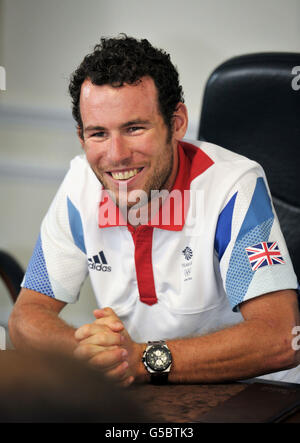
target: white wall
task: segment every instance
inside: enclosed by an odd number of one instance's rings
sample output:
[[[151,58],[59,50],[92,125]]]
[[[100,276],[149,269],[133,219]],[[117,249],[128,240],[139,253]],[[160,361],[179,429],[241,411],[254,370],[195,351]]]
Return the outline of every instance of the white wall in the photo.
[[[226,59],[239,54],[266,51],[289,51],[300,52],[300,0],[84,0],[0,0],[0,66],[5,66],[7,77],[7,90],[0,93],[0,188],[1,226],[0,247],[13,253],[25,268],[28,261],[38,233],[41,220],[72,157],[80,152],[71,117],[67,88],[69,75],[98,41],[101,36],[114,36],[121,32],[140,38],[147,38],[155,45],[167,50],[178,67],[190,116],[189,137],[196,136],[200,114],[202,95],[205,82],[212,70]],[[95,300],[87,283],[80,304],[68,307],[63,313],[66,319],[74,318],[74,323],[79,324],[90,319]],[[4,297],[0,297],[0,323],[6,323],[11,307]]]
[[[164,48],[171,53],[173,61],[179,68],[193,127],[198,124],[200,108],[200,100],[204,83],[212,69],[224,60],[237,54],[260,51],[299,51],[300,18],[300,4],[299,0],[136,0],[2,0],[3,28],[1,32],[3,43],[3,59],[7,72],[8,92],[0,98],[3,103],[19,106],[69,110],[67,87],[69,74],[99,39],[103,35],[114,35],[124,32],[134,36],[147,38],[156,45]]]

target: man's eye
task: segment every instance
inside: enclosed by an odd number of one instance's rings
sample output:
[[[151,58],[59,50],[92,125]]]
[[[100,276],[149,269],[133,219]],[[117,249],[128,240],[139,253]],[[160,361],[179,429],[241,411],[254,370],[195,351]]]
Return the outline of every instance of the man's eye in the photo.
[[[129,134],[130,133],[136,132],[143,129],[145,128],[141,126],[132,126],[134,127],[129,127],[128,130]]]
[[[99,131],[101,132],[97,132],[91,135],[93,137],[98,137],[102,138],[100,137],[105,137],[106,133],[103,131]]]

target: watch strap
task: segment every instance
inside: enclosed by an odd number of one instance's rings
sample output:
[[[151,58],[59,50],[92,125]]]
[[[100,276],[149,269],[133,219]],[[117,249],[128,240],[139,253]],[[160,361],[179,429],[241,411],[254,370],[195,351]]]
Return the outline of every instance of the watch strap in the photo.
[[[150,379],[152,384],[157,385],[163,385],[168,383],[168,378],[169,372],[164,372],[160,373],[156,373],[150,374]]]

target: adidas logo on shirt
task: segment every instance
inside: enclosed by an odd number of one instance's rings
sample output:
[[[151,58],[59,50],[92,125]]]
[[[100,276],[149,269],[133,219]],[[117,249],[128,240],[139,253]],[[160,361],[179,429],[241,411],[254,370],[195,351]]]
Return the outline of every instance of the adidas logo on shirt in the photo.
[[[97,254],[90,258],[88,258],[88,267],[93,270],[107,272],[111,272],[111,266],[108,266],[108,264],[105,256],[103,251],[101,251]]]

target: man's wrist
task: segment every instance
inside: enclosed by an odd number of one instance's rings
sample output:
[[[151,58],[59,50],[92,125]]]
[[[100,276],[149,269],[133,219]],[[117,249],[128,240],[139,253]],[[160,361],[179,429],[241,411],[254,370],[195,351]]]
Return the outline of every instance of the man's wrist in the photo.
[[[135,377],[135,381],[138,383],[149,383],[150,381],[150,376],[148,372],[146,370],[144,365],[142,361],[143,354],[148,344],[144,343],[136,343],[136,350],[135,352],[137,357],[136,366]]]

